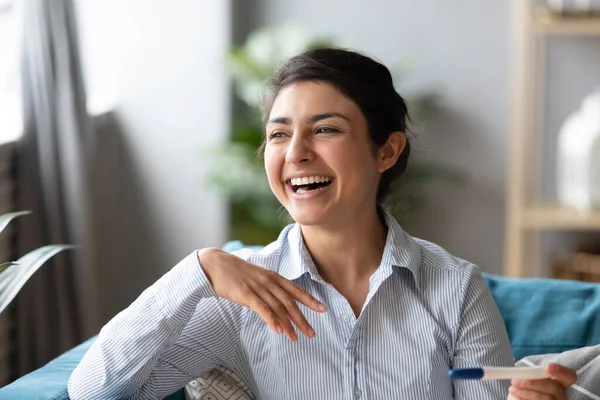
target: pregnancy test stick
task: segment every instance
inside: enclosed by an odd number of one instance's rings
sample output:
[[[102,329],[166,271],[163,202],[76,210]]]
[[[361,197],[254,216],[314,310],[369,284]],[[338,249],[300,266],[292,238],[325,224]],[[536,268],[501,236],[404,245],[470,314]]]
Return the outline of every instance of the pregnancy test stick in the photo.
[[[533,380],[550,378],[550,376],[545,369],[536,367],[485,367],[483,368],[457,369],[449,370],[449,378],[457,380],[462,380],[466,379],[473,380],[503,380],[520,379]]]

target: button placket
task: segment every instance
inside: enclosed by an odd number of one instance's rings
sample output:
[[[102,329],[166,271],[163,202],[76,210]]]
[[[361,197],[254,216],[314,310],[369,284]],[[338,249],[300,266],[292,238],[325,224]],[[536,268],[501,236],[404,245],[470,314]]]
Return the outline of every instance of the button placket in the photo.
[[[353,338],[351,339],[353,343],[354,376],[353,389],[354,387],[353,395],[357,398],[369,398],[368,385],[366,381],[365,371],[366,365],[365,366],[364,352],[366,329],[365,325],[368,318],[368,310],[363,310],[363,312],[355,325]]]

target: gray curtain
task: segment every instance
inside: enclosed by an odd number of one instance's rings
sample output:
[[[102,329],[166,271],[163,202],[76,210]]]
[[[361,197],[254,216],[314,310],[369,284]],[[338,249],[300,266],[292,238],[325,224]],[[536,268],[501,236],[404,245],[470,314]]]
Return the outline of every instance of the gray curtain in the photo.
[[[21,375],[39,367],[90,335],[89,328],[95,314],[95,298],[91,282],[90,243],[86,195],[87,167],[93,145],[92,131],[86,109],[85,93],[79,57],[73,0],[22,0],[23,34],[22,78],[23,82],[24,135],[18,144],[16,169],[18,208],[32,210],[33,214],[22,218],[18,226],[17,245],[20,255],[44,244],[80,244],[80,250],[64,252],[52,259],[31,278],[16,300],[17,374]]]

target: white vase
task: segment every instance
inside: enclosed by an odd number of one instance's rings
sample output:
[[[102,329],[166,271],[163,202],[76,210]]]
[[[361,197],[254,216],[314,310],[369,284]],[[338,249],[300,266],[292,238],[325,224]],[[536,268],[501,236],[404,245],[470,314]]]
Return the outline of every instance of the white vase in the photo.
[[[573,207],[582,212],[588,212],[595,208],[600,208],[600,88],[583,100],[581,107],[567,118],[561,129],[558,137],[557,150],[557,196],[560,203]]]

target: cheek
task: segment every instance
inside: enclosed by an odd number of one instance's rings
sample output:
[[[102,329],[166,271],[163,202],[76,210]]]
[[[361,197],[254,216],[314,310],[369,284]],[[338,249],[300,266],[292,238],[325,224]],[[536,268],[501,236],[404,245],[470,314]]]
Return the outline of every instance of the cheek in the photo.
[[[344,151],[332,151],[329,155],[331,161],[332,167],[336,170],[337,174],[344,175],[346,181],[354,182],[357,185],[362,185],[373,180],[378,175],[376,158],[369,150],[353,147]]]
[[[279,181],[281,176],[281,170],[282,166],[280,152],[274,151],[274,149],[267,147],[264,154],[264,165],[267,176],[269,183],[273,183]]]

